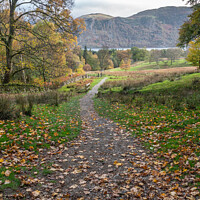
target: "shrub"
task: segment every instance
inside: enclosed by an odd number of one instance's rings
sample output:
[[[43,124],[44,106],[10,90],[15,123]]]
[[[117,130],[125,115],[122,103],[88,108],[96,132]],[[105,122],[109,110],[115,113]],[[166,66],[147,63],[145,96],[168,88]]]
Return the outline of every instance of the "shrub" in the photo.
[[[55,100],[56,96],[54,91],[46,91],[48,92],[44,92],[37,95],[35,103],[36,102],[38,104],[49,104],[54,105],[56,101],[57,103],[55,104],[58,104],[58,100]]]
[[[200,78],[199,77],[195,77],[192,81],[192,89],[198,89],[200,86]]]
[[[6,95],[0,95],[0,120],[10,120],[19,116],[20,112],[16,108],[14,105],[13,101],[10,96]]]
[[[26,95],[28,96],[18,95],[16,97],[16,104],[20,107],[20,111],[25,115],[30,116],[32,115],[32,111],[35,100],[34,95],[30,94]]]
[[[83,70],[86,71],[91,71],[92,69],[92,68],[89,64],[85,64],[87,65],[84,65]]]
[[[200,99],[200,95],[198,94],[194,94],[192,95],[187,97],[186,100],[186,105],[188,109],[192,109],[193,110],[197,108],[198,105],[199,107]]]
[[[58,106],[61,102],[66,101],[70,100],[69,99],[73,94],[73,92],[72,91],[64,92],[59,92],[55,90],[53,91],[49,91],[41,93],[36,96],[35,95],[35,99],[34,102],[38,104],[48,104]]]
[[[137,96],[136,98],[135,96],[134,102],[135,106],[141,108],[142,108],[145,103],[145,101],[143,97],[144,96]]]

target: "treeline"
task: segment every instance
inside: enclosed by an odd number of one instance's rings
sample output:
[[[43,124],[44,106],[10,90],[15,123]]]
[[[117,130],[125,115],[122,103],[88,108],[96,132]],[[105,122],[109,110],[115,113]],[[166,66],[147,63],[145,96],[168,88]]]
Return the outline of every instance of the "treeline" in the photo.
[[[157,66],[160,62],[164,62],[167,66],[167,64],[172,65],[174,61],[181,57],[186,57],[186,52],[183,50],[179,48],[169,49],[158,50],[154,50],[154,49],[150,51],[146,50],[145,48],[141,49],[137,47],[132,47],[131,49],[125,50],[107,49],[109,48],[104,47],[97,52],[96,51],[88,50],[86,46],[82,52],[79,48],[79,57],[84,59],[85,64],[83,68],[86,71],[94,70],[92,71],[110,69],[120,67],[123,69],[128,69],[131,65],[132,64],[139,61],[156,62]]]

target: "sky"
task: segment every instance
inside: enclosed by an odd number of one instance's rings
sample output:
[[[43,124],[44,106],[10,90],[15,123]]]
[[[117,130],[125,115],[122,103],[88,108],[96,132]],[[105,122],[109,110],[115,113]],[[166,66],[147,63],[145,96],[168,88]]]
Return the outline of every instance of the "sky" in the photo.
[[[87,14],[96,13],[101,13],[110,15],[116,17],[118,16],[123,17],[127,17],[132,16],[132,15],[145,10],[151,9],[168,6],[185,6],[186,2],[187,1],[177,0],[75,0],[75,4],[73,9],[72,12],[72,16],[76,18],[77,17]]]

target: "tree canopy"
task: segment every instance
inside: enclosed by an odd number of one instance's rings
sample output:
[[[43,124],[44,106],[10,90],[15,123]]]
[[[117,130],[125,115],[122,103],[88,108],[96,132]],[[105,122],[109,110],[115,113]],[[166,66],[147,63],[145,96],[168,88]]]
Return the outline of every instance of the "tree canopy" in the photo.
[[[200,35],[200,4],[198,4],[193,6],[193,12],[189,17],[188,21],[185,22],[181,27],[179,31],[179,42],[176,46],[183,47],[189,44],[189,42],[194,41],[199,39]],[[193,2],[192,0],[191,3]]]
[[[59,33],[67,42],[72,39],[82,31],[84,22],[79,19],[73,19],[70,14],[70,10],[73,5],[73,0],[7,0],[0,0],[0,46],[4,47],[5,51],[6,62],[4,66],[2,66],[3,70],[3,83],[9,83],[12,76],[15,71],[13,71],[13,61],[16,56],[23,55],[30,56],[32,59],[35,51],[36,52],[36,45],[32,42],[30,38],[37,38],[38,41],[46,41],[45,44],[47,44],[49,40],[49,34],[45,34],[44,31],[41,33],[32,27],[32,26],[40,21],[42,21],[48,25],[48,21],[54,24],[49,28],[54,27],[54,31]],[[16,48],[14,47],[15,43],[19,43]],[[39,48],[38,44],[37,48]]]
[[[187,3],[191,5],[195,5],[200,3],[200,0],[188,0]]]
[[[191,63],[195,66],[198,66],[199,70],[200,68],[200,43],[198,42],[194,43],[196,42],[190,42],[189,45],[190,46],[188,54],[186,60],[190,62],[193,62]]]

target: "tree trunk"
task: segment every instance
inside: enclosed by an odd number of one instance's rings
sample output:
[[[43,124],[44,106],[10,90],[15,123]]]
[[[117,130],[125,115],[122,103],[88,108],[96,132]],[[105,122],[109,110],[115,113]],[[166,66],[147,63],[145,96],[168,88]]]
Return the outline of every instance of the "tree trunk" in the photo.
[[[22,78],[24,83],[26,84],[26,75],[25,70],[22,70]],[[23,69],[23,58],[21,54],[21,69]]]
[[[45,65],[44,61],[44,57],[43,60],[42,69],[42,73],[44,84],[45,86],[46,81],[45,70],[44,63]]]
[[[199,64],[198,68],[200,71],[200,55],[199,58],[198,64]]]
[[[6,62],[6,68],[3,81],[3,84],[5,84],[9,83],[11,79],[11,75],[12,67],[11,55],[9,47],[6,47],[6,60],[7,64]]]
[[[11,78],[10,73],[9,71],[6,71],[4,75],[3,84],[6,84],[10,82],[10,76]]]
[[[10,16],[9,23],[9,33],[8,40],[6,42],[6,68],[4,76],[3,84],[5,84],[9,83],[11,79],[12,67],[12,51],[13,43],[13,39],[15,32],[15,22],[14,17],[16,5],[17,0],[16,2],[16,0],[12,2],[10,2],[10,14],[9,18]]]

